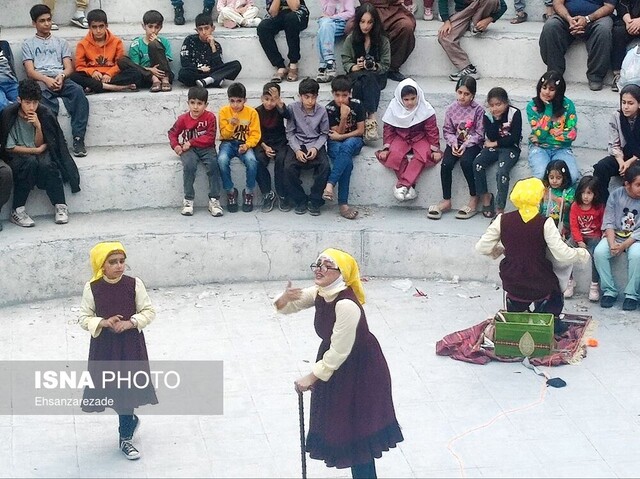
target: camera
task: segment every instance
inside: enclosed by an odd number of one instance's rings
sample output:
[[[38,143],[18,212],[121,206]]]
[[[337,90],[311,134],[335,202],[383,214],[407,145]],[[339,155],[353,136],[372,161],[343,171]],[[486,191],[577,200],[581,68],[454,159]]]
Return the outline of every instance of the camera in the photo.
[[[375,70],[376,66],[376,63],[375,58],[371,55],[367,54],[364,59],[364,69],[367,70]]]

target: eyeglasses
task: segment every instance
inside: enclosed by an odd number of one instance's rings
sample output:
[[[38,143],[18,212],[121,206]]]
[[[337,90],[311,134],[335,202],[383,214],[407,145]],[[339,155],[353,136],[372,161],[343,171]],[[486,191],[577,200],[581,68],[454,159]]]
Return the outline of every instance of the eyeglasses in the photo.
[[[319,271],[324,274],[325,273],[329,270],[340,271],[339,268],[330,267],[325,264],[320,264],[314,263],[310,265],[311,270],[314,272]]]

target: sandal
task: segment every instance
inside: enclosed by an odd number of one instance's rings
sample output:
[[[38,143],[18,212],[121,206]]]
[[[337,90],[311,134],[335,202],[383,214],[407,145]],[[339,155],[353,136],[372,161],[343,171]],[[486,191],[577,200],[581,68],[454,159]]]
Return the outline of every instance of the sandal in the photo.
[[[451,210],[451,207],[444,209],[440,203],[439,203],[435,205],[430,205],[428,208],[427,217],[430,219],[437,220],[441,219],[442,215],[446,212]]]
[[[294,82],[298,81],[298,77],[299,75],[298,71],[298,67],[293,67],[289,66],[288,74],[286,79],[290,82]]]
[[[171,83],[167,82],[162,82],[161,87],[161,91],[163,92],[167,92],[172,91],[172,87]]]
[[[509,22],[512,24],[518,24],[526,22],[528,19],[528,15],[526,12],[522,11],[523,12],[517,12],[515,17]]]
[[[274,74],[271,79],[271,82],[277,83],[281,83],[286,77],[289,71],[285,68],[278,68]]]
[[[496,216],[495,209],[495,198],[493,194],[491,194],[491,198],[490,203],[489,205],[483,205],[481,210],[484,217],[489,219],[494,218],[495,214]]]
[[[455,216],[456,219],[467,219],[471,218],[477,214],[477,209],[473,209],[468,205],[463,206],[465,207],[460,208],[457,212]]]
[[[152,92],[160,92],[162,86],[160,82],[154,82],[151,87],[149,91]]]
[[[345,209],[340,208],[340,215],[344,218],[351,220],[356,219],[359,213],[358,211],[352,208],[351,209],[348,205],[344,205],[348,207]]]

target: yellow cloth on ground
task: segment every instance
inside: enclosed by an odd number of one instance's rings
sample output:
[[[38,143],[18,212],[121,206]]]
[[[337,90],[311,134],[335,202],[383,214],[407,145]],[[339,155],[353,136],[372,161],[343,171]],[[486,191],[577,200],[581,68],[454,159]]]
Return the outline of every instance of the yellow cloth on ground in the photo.
[[[328,248],[321,253],[321,256],[326,256],[332,259],[336,265],[340,270],[346,285],[352,288],[360,304],[365,304],[365,295],[362,283],[360,279],[359,267],[356,261],[352,256],[345,252],[334,248]]]
[[[524,222],[527,223],[537,215],[539,211],[539,206],[544,194],[545,187],[542,181],[537,178],[529,178],[518,181],[515,185],[510,195],[510,199],[519,212]]]
[[[93,247],[90,252],[90,259],[93,275],[90,281],[92,282],[103,277],[103,272],[102,267],[110,254],[117,252],[121,252],[126,256],[126,252],[123,245],[119,242],[102,242]]]

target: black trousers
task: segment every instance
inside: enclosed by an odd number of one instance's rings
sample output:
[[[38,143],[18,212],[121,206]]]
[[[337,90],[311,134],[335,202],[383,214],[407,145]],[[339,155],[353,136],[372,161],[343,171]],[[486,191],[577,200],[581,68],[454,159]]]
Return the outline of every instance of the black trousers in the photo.
[[[158,65],[159,69],[165,72],[168,76],[170,83],[173,83],[174,75],[171,69],[170,62],[168,61],[164,47],[160,41],[156,40],[148,44],[150,61],[152,66]],[[130,68],[136,69],[142,76],[141,84],[137,86],[146,87],[151,86],[153,74],[144,67],[133,62],[130,58],[125,56],[119,59],[117,63],[121,71],[124,71]]]
[[[285,68],[285,61],[278,49],[275,38],[280,31],[284,30],[288,49],[288,58],[291,63],[297,63],[300,59],[300,32],[306,29],[308,24],[308,17],[292,11],[280,12],[277,16],[263,19],[257,27],[257,33],[261,45],[270,62],[274,67],[281,68]]]
[[[352,479],[377,479],[375,464],[375,459],[370,462],[365,464],[356,465],[351,467],[352,475]]]
[[[178,74],[178,80],[186,86],[195,86],[197,80],[201,80],[209,77],[213,78],[215,84],[225,79],[230,80],[236,79],[240,72],[242,67],[239,61],[236,60],[224,63],[223,65],[209,72],[202,72],[194,68],[181,68]]]
[[[381,92],[386,87],[387,79],[386,74],[382,74],[372,71],[360,71],[353,72],[348,75],[352,81],[352,97],[360,100],[364,108],[367,113],[375,113],[378,109],[380,100]]]
[[[592,167],[594,168],[593,176],[598,179],[598,183],[600,188],[600,197],[605,205],[609,195],[609,184],[612,177],[619,176],[619,166],[614,156],[610,155],[602,159]]]
[[[286,143],[268,145],[276,151],[276,155],[274,159],[274,183],[276,194],[281,198],[287,197],[284,179],[285,178],[284,167],[288,146]],[[263,195],[272,191],[271,175],[269,171],[268,166],[271,160],[260,146],[254,147],[254,153],[258,162],[258,167],[256,181]]]
[[[121,71],[111,79],[111,84],[124,86],[134,84],[139,87],[142,82],[142,74],[138,69],[132,68],[128,68],[125,70]],[[93,78],[85,72],[73,72],[70,78],[85,89],[87,88],[96,93],[105,92],[102,81]]]
[[[443,192],[443,199],[447,200],[451,199],[452,177],[452,171],[457,161],[460,160],[460,164],[468,186],[470,196],[476,196],[476,190],[473,162],[481,150],[480,146],[476,145],[466,148],[462,156],[458,157],[453,155],[451,147],[448,145],[445,150],[441,166],[441,181]]]
[[[326,202],[321,198],[330,172],[330,162],[324,145],[318,152],[316,158],[306,163],[299,162],[296,157],[294,151],[288,146],[284,162],[286,193],[295,206],[306,205],[308,200],[313,206],[318,207],[322,206]],[[302,186],[300,175],[302,170],[313,170],[313,183],[310,190],[310,194],[307,196]]]
[[[13,210],[26,204],[30,191],[36,186],[40,189],[44,189],[53,205],[66,203],[62,180],[60,172],[57,166],[51,159],[47,151],[39,155],[13,155],[9,164],[13,173],[14,185]]]
[[[13,184],[13,176],[11,168],[7,165],[4,161],[0,160],[0,209],[9,199],[12,190]]]

